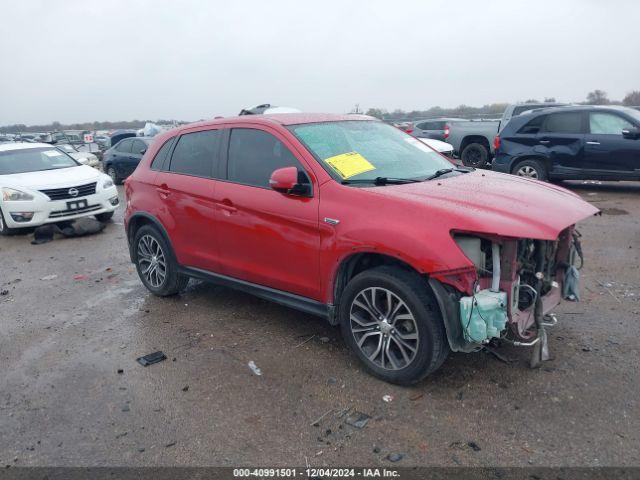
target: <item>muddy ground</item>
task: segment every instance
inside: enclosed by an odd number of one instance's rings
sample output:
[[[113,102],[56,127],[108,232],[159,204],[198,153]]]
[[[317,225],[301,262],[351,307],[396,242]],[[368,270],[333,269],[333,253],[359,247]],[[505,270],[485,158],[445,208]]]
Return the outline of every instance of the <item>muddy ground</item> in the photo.
[[[89,238],[63,239],[34,247],[28,235],[0,239],[0,465],[94,466],[134,465],[299,466],[390,465],[387,456],[395,452],[404,456],[395,466],[432,465],[524,466],[529,465],[640,465],[640,398],[638,338],[640,330],[640,183],[582,184],[578,182],[568,185],[604,212],[580,224],[587,263],[582,271],[583,302],[563,304],[558,311],[559,324],[549,334],[553,359],[536,371],[528,368],[529,349],[501,348],[500,352],[514,361],[506,364],[488,353],[452,354],[439,371],[413,388],[391,386],[366,374],[340,338],[339,330],[318,319],[229,289],[193,282],[185,293],[175,298],[157,299],[145,291],[128,259],[121,210],[103,233]],[[349,408],[372,417],[362,429],[354,428],[339,414]],[[144,369],[134,359],[160,349],[169,359]],[[253,360],[263,375],[256,376],[247,365]]]

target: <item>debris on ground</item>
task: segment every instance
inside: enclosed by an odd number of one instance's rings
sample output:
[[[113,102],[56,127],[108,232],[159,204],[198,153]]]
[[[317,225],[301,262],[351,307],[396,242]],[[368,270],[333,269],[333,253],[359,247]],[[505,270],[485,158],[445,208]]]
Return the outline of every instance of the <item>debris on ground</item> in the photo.
[[[182,390],[183,392],[187,392],[189,390],[189,386],[187,385],[183,387]]]
[[[421,392],[417,392],[413,394],[409,397],[410,402],[411,401],[415,401],[423,397],[424,395],[425,394]]]
[[[48,275],[41,278],[40,280],[45,281],[53,280],[54,279],[58,277],[58,275],[54,274],[50,274],[52,275]]]
[[[391,403],[394,399],[393,395],[385,394],[382,398],[383,401],[387,403]]]
[[[467,444],[467,446],[471,448],[474,452],[477,452],[481,450],[481,448],[477,443],[473,441],[469,441]]]
[[[80,274],[78,274],[73,276],[73,279],[77,281],[83,280],[87,280],[88,277],[86,275]]]
[[[165,443],[165,448],[167,448],[175,446],[177,442],[175,441],[171,441],[173,442],[170,442],[166,444]]]
[[[319,339],[321,343],[328,343],[330,342],[330,338],[325,336],[321,337]]]
[[[515,360],[505,355],[493,348],[486,346],[485,347],[485,351],[489,353],[497,359],[502,362],[508,364],[513,363]]]
[[[399,453],[389,453],[391,454],[387,455],[387,459],[391,462],[397,462],[403,459],[404,457],[404,455]]]
[[[248,364],[248,366],[255,375],[260,376],[262,375],[262,372],[260,368],[258,367],[257,366],[254,361],[249,361]]]
[[[9,294],[9,291],[5,289],[5,290],[0,291],[0,296],[5,296]]]
[[[138,363],[145,367],[153,364],[161,362],[167,358],[165,354],[161,351],[157,351],[138,358],[136,360]]]
[[[123,374],[124,372],[124,370],[122,369],[118,369],[117,372],[119,374]]]
[[[367,414],[360,412],[356,411],[349,415],[344,422],[358,429],[361,429],[365,427],[371,417]]]
[[[329,410],[323,414],[317,419],[311,423],[311,426],[319,426],[321,420],[323,419],[332,412],[335,410],[333,409],[331,409]]]
[[[308,338],[295,346],[294,348],[297,348],[305,344],[313,339],[317,335],[313,334],[315,335],[312,335]]]

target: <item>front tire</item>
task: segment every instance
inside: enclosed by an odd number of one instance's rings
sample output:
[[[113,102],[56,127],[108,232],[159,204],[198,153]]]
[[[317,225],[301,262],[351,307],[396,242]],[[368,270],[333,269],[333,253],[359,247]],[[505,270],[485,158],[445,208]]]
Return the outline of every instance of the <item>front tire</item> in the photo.
[[[21,229],[17,228],[12,228],[8,227],[5,221],[4,216],[4,215],[1,209],[0,210],[0,235],[5,236],[15,235],[21,231]]]
[[[178,264],[172,249],[156,227],[149,225],[144,225],[135,233],[134,240],[135,263],[139,277],[147,289],[156,296],[169,296],[177,294],[187,286],[190,277],[178,273]]]
[[[484,167],[487,163],[489,155],[488,149],[483,145],[479,143],[471,143],[464,148],[461,154],[461,158],[463,165],[470,167],[479,168]]]
[[[351,280],[344,290],[339,308],[339,315],[343,337],[349,346],[372,374],[388,382],[404,385],[416,383],[440,367],[449,353],[449,349],[441,313],[426,283],[418,274],[395,267],[383,266],[360,273]]]
[[[121,180],[117,174],[116,169],[112,166],[108,166],[106,171],[107,175],[111,178],[114,184],[117,185],[121,184]]]
[[[528,159],[522,161],[515,165],[512,171],[513,174],[527,178],[530,178],[543,181],[546,181],[548,178],[546,169],[542,162],[534,159]]]

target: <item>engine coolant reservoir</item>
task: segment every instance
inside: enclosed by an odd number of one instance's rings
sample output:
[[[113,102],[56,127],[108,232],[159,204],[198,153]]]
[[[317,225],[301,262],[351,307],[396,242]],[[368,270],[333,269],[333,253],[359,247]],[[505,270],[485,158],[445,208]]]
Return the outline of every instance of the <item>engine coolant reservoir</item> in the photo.
[[[465,340],[476,343],[481,343],[490,338],[499,337],[501,331],[505,330],[507,318],[507,296],[506,292],[494,292],[488,289],[477,292],[474,297],[463,297],[460,301],[460,318],[464,334]]]

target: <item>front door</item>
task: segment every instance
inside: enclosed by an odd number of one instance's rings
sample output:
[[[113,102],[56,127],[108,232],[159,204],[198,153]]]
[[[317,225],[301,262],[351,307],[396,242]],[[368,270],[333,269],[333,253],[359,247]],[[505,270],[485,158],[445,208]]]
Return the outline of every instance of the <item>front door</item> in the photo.
[[[318,220],[318,210],[319,198],[313,175],[296,156],[285,137],[279,132],[265,130],[257,128],[233,128],[228,134],[226,181],[218,183],[215,193],[219,249],[222,273],[234,278],[319,300],[321,298],[319,276],[319,252],[320,240]],[[308,181],[312,186],[312,195],[307,197],[288,195],[274,191],[269,186],[269,179],[273,171],[288,166],[297,166],[301,180]]]
[[[597,170],[603,173],[611,172],[620,173],[640,173],[640,141],[623,137],[622,130],[636,128],[631,122],[616,113],[608,112],[589,112],[589,132],[586,137],[585,154],[585,166],[591,170]]]

